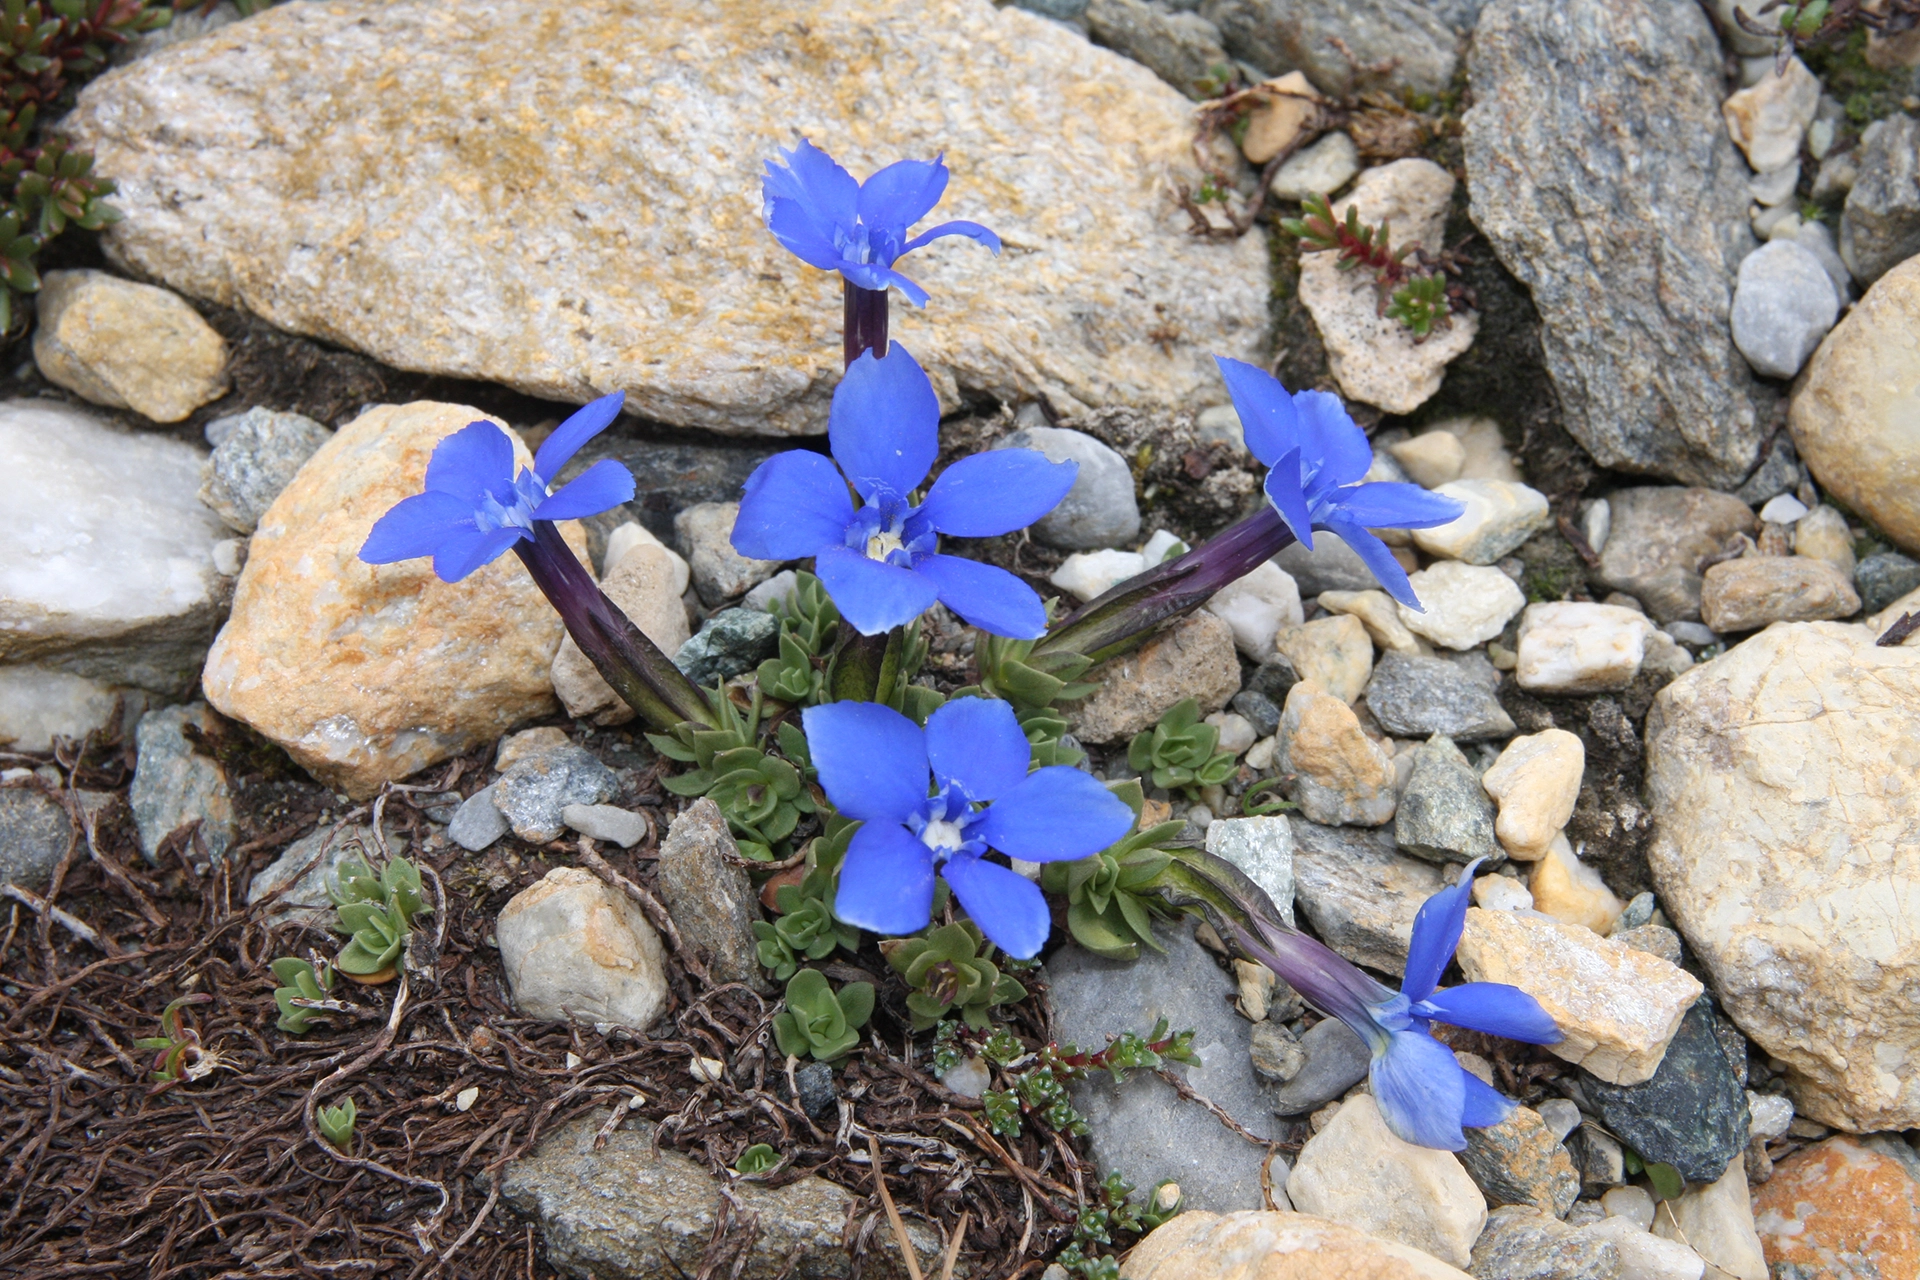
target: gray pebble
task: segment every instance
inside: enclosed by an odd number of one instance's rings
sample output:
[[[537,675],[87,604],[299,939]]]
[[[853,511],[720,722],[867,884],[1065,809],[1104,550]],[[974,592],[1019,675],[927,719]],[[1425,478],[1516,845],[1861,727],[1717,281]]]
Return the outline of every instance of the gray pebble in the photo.
[[[481,852],[508,833],[509,825],[506,818],[493,803],[493,787],[489,786],[473,795],[460,804],[453,814],[447,830],[448,838],[470,852]]]
[[[1439,733],[1457,742],[1511,737],[1517,728],[1495,695],[1495,676],[1490,664],[1469,665],[1443,658],[1392,652],[1384,654],[1374,669],[1366,689],[1366,703],[1376,719],[1392,736],[1426,738]]]
[[[203,465],[200,499],[237,533],[251,534],[275,498],[293,478],[307,459],[331,438],[331,432],[320,423],[302,415],[254,407],[244,413],[207,424],[206,437],[217,445]]]
[[[1229,705],[1249,721],[1257,737],[1272,736],[1277,730],[1281,711],[1272,698],[1260,690],[1248,688],[1236,694]]]
[[[1307,1054],[1306,1064],[1275,1094],[1273,1108],[1276,1114],[1287,1116],[1305,1114],[1341,1096],[1367,1076],[1371,1060],[1370,1052],[1363,1040],[1338,1019],[1326,1018],[1311,1028],[1299,1039],[1300,1048]]]
[[[1860,561],[1855,571],[1855,579],[1866,613],[1876,613],[1906,594],[1920,587],[1920,562],[1897,552],[1889,551],[1869,556]]]
[[[1393,819],[1395,841],[1400,849],[1431,861],[1465,863],[1481,858],[1505,860],[1494,834],[1495,809],[1471,764],[1448,737],[1436,734],[1414,751],[1413,768]]]
[[[567,805],[562,810],[562,819],[569,828],[594,840],[616,844],[622,848],[632,848],[645,838],[649,825],[644,815],[609,804]]]
[[[1141,526],[1132,472],[1125,459],[1107,445],[1084,433],[1064,428],[1036,427],[1014,432],[996,444],[994,448],[1034,448],[1055,462],[1072,460],[1079,467],[1071,490],[1050,513],[1032,525],[1033,536],[1043,544],[1065,550],[1086,551],[1121,546],[1136,540]]]
[[[54,869],[67,850],[73,827],[64,808],[39,790],[28,787],[8,787],[0,790],[0,883],[16,884],[38,894],[47,890]]]
[[[753,670],[763,661],[774,656],[778,647],[779,620],[771,614],[757,609],[735,608],[720,611],[707,619],[698,633],[685,642],[674,655],[674,662],[693,682],[704,687],[723,682]]]
[[[1562,1098],[1552,1098],[1538,1103],[1535,1109],[1558,1140],[1564,1140],[1581,1122],[1581,1115],[1577,1105],[1570,1100]]]
[[[1255,1072],[1262,1079],[1275,1084],[1284,1084],[1294,1079],[1307,1064],[1308,1058],[1297,1037],[1283,1024],[1270,1019],[1253,1025],[1250,1055]]]
[[[616,780],[611,770],[583,748],[568,744],[515,765],[493,784],[493,802],[518,837],[532,844],[543,844],[558,838],[566,826],[562,814],[568,806],[601,804],[613,794]]]
[[[1733,340],[1754,370],[1762,375],[1784,379],[1794,377],[1836,321],[1840,302],[1818,257],[1795,241],[1773,241],[1745,257],[1739,269],[1730,318]]]

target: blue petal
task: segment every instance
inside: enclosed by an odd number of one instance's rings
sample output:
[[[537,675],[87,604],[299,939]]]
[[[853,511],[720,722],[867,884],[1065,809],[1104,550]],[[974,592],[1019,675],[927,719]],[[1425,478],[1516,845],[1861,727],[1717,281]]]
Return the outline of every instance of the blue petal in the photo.
[[[865,635],[877,635],[915,619],[931,607],[939,595],[935,580],[915,570],[869,558],[840,544],[817,550],[815,572],[845,621]]]
[[[1374,575],[1381,586],[1396,600],[1417,611],[1424,612],[1412,588],[1405,570],[1393,556],[1391,551],[1380,539],[1365,528],[1336,515],[1330,515],[1322,521],[1322,526],[1338,535],[1362,560]]]
[[[924,733],[909,718],[881,704],[866,702],[835,702],[807,708],[802,715],[808,749],[821,786],[842,815],[872,823],[903,823],[927,804],[929,771]]]
[[[1238,360],[1216,356],[1216,363],[1227,386],[1240,422],[1248,449],[1257,460],[1270,467],[1287,452],[1297,447],[1301,440],[1297,410],[1292,396],[1272,375],[1257,367]]]
[[[536,474],[549,483],[584,444],[607,427],[617,416],[624,402],[624,392],[615,392],[588,403],[566,419],[544,441],[536,454],[534,468]]]
[[[534,511],[534,519],[552,521],[585,518],[611,509],[632,499],[636,490],[636,483],[631,471],[622,463],[610,457],[596,462],[539,504]]]
[[[903,255],[940,238],[957,235],[967,237],[988,248],[997,255],[1001,252],[1002,244],[997,234],[980,224],[964,220],[953,220],[938,225],[915,237],[904,245],[901,251]]]
[[[915,563],[916,572],[936,587],[939,599],[969,624],[995,635],[1018,639],[1038,639],[1046,630],[1045,606],[1033,589],[1004,569],[952,556],[935,554],[922,557]]]
[[[924,307],[930,296],[921,286],[899,272],[876,263],[856,263],[842,259],[837,265],[844,277],[863,288],[882,292],[891,287],[897,287],[914,307]]]
[[[1516,1104],[1462,1067],[1464,1094],[1462,1124],[1466,1127],[1489,1127],[1503,1122],[1513,1111]]]
[[[859,193],[859,183],[828,155],[803,138],[793,148],[780,153],[787,167],[783,169],[773,161],[766,162],[763,178],[763,195],[769,202],[782,197],[801,206],[816,228],[825,232],[830,241],[835,228],[850,232],[856,222]]]
[[[1516,987],[1498,983],[1469,983],[1431,993],[1417,1004],[1414,1011],[1421,1016],[1458,1026],[1533,1044],[1557,1044],[1565,1037],[1554,1021],[1530,994]]]
[[[1050,931],[1050,918],[1045,899],[1038,886],[1009,869],[965,853],[948,860],[942,870],[956,897],[989,941],[1016,959],[1030,959],[1038,953]]]
[[[1371,1092],[1389,1129],[1404,1141],[1429,1148],[1458,1151],[1467,1146],[1461,1129],[1466,1097],[1465,1073],[1451,1051],[1423,1031],[1409,1029],[1392,1033],[1387,1050],[1373,1058],[1370,1069]]]
[[[1372,449],[1363,431],[1355,424],[1338,397],[1328,392],[1310,390],[1297,393],[1293,398],[1297,412],[1301,444],[1306,464],[1335,486],[1358,483],[1371,467],[1373,459]]]
[[[517,526],[504,526],[484,533],[475,528],[469,537],[463,529],[458,537],[448,538],[435,553],[433,562],[436,575],[449,584],[457,582],[497,558],[519,541],[530,536],[529,531]]]
[[[1311,533],[1313,524],[1310,508],[1301,485],[1300,450],[1296,448],[1288,451],[1270,468],[1264,482],[1264,489],[1276,510],[1303,546],[1308,550],[1312,549]]]
[[[969,696],[954,699],[933,712],[926,725],[926,749],[937,786],[955,785],[972,802],[994,801],[1026,779],[1032,748],[1019,727],[1011,705],[1001,699]]]
[[[1413,924],[1401,992],[1414,1002],[1424,1000],[1432,993],[1458,945],[1470,901],[1472,876],[1484,859],[1476,859],[1463,869],[1457,883],[1432,894],[1420,907]]]
[[[867,351],[849,367],[833,394],[828,425],[832,454],[861,497],[870,499],[882,487],[903,499],[922,482],[938,453],[939,401],[925,373],[904,347],[895,342],[884,360]]]
[[[846,528],[855,513],[845,482],[830,459],[804,449],[778,453],[761,464],[747,479],[732,535],[732,545],[742,555],[765,560],[787,560],[818,554],[824,547],[843,544]]]
[[[854,833],[840,868],[833,909],[839,919],[888,937],[916,933],[929,923],[934,883],[934,865],[931,850],[905,828],[893,822],[868,822]]]
[[[869,176],[860,186],[857,204],[860,220],[873,232],[877,232],[896,243],[903,239],[908,228],[922,219],[938,202],[948,185],[949,175],[942,157],[930,161],[902,160],[889,165]]]
[[[467,502],[470,507],[478,507],[483,496],[492,495],[504,505],[512,505],[515,464],[513,444],[503,429],[491,422],[476,421],[447,436],[436,445],[427,467],[424,486],[427,491],[448,493]]]
[[[782,246],[808,264],[823,270],[836,270],[841,262],[840,253],[832,238],[829,230],[819,225],[814,216],[800,201],[786,197],[769,197],[765,203],[765,220],[769,229]]]
[[[921,511],[938,532],[952,536],[974,538],[998,536],[1028,526],[1054,509],[1070,490],[1077,475],[1077,462],[1053,462],[1037,449],[1007,448],[970,455],[945,469],[929,489]]]
[[[1078,859],[1099,852],[1124,837],[1134,822],[1128,806],[1091,775],[1067,766],[1046,766],[1032,773],[994,802],[976,828],[990,846],[1022,860],[1038,862]]]
[[[361,560],[371,564],[385,564],[433,554],[450,538],[468,531],[477,534],[472,506],[454,495],[436,492],[412,495],[398,503],[375,523],[358,555]]]
[[[1464,513],[1464,504],[1444,495],[1430,492],[1416,485],[1396,482],[1371,482],[1327,495],[1340,517],[1365,528],[1429,528],[1450,523]]]

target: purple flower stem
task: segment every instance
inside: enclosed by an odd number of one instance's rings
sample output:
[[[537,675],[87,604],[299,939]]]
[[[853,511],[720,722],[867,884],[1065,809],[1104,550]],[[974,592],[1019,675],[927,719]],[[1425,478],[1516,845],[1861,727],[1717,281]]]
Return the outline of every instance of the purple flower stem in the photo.
[[[686,720],[712,727],[715,717],[705,694],[608,599],[551,521],[534,521],[534,539],[517,542],[514,548],[533,580],[560,615],[571,637],[610,686],[653,728],[664,733]]]
[[[1271,506],[1264,505],[1257,513],[1247,516],[1196,549],[1119,584],[1071,613],[1034,647],[1034,654],[1078,653],[1099,661],[1136,647],[1160,623],[1192,611],[1224,587],[1248,573],[1295,540],[1294,534]]]
[[[884,290],[870,290],[843,280],[843,352],[845,365],[849,367],[866,351],[871,349],[877,358],[884,358],[888,350],[888,293]]]

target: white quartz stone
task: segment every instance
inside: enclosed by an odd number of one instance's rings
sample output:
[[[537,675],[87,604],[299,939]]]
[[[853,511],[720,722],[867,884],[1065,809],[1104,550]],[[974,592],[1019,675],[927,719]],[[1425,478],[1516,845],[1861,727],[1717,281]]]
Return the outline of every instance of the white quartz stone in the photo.
[[[1567,694],[1625,689],[1639,671],[1653,624],[1645,615],[1623,607],[1583,602],[1549,602],[1529,605],[1524,613],[1518,637],[1516,675],[1521,687],[1531,691]]]

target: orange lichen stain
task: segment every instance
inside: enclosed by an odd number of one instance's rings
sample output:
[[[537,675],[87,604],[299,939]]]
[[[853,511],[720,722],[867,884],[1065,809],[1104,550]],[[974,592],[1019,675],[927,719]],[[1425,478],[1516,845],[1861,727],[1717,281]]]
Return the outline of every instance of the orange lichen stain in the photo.
[[[1755,1222],[1770,1269],[1804,1280],[1881,1280],[1920,1276],[1920,1187],[1899,1162],[1845,1137],[1835,1137],[1784,1159],[1752,1198]]]

